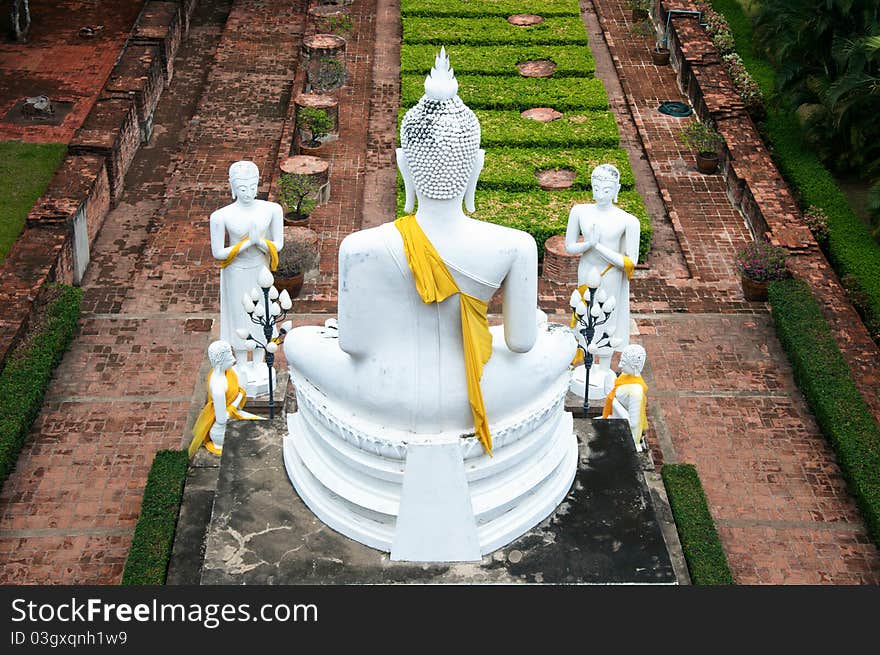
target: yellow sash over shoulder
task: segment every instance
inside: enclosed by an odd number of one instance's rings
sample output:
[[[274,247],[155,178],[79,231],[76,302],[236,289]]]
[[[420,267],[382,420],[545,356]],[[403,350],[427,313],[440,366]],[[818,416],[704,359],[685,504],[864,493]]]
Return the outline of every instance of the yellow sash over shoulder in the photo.
[[[615,381],[614,387],[607,397],[603,409],[602,418],[607,418],[611,415],[613,402],[617,389],[621,386],[629,384],[638,384],[642,387],[643,391],[640,413],[640,420],[637,441],[641,442],[647,423],[646,405],[647,403],[647,386],[642,377],[625,374],[620,374]]]
[[[233,246],[225,260],[222,261],[220,265],[221,269],[225,268],[231,264],[238,254],[245,242],[249,241],[249,237],[245,237]],[[270,262],[269,269],[274,272],[277,268],[278,264],[278,252],[276,247],[272,241],[265,239],[261,239],[268,247],[270,258]]]
[[[206,378],[207,402],[197,419],[193,428],[193,438],[188,450],[190,458],[195,454],[208,437],[209,432],[216,419],[215,407],[210,390],[210,382],[213,369]],[[245,391],[240,388],[237,375],[231,367],[226,372],[227,389],[225,398],[227,411],[232,418],[251,420],[258,418],[250,415],[243,415],[239,410],[243,408],[247,399]],[[243,397],[239,407],[235,407],[233,403],[241,392]]]
[[[440,256],[419,225],[414,216],[407,216],[396,220],[394,224],[402,236],[405,253],[415,280],[416,288],[424,303],[439,303],[454,294],[459,293],[465,366],[469,401],[474,419],[475,434],[488,454],[492,455],[492,442],[480,384],[483,368],[490,358],[492,351],[492,340],[487,320],[488,304],[461,291]]]

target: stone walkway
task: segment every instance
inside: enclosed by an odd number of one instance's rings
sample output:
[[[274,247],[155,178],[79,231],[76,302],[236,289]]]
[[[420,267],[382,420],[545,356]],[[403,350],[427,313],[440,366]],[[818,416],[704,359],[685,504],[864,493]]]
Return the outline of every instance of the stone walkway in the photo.
[[[737,583],[880,584],[880,554],[868,537],[854,501],[848,493],[833,454],[794,383],[791,367],[778,341],[765,303],[743,303],[733,262],[734,249],[751,239],[744,217],[730,206],[721,176],[704,176],[696,171],[692,153],[680,144],[676,134],[685,121],[660,114],[655,108],[664,100],[687,101],[677,88],[673,68],[653,66],[648,50],[653,39],[632,36],[630,11],[623,0],[581,0],[582,13],[589,27],[598,14],[615,70],[602,71],[597,57],[598,74],[616,73],[622,86],[622,97],[606,82],[625,144],[642,142],[668,216],[651,217],[672,224],[690,273],[686,278],[665,275],[661,262],[670,255],[658,252],[649,258],[649,271],[639,271],[633,285],[633,309],[640,335],[635,339],[648,350],[652,454],[656,462],[689,462],[696,465]],[[591,33],[594,53],[600,34]]]

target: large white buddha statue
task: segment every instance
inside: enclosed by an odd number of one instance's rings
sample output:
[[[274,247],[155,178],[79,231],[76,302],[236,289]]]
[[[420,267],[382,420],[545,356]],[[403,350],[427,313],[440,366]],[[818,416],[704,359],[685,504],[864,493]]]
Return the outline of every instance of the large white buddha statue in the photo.
[[[472,561],[512,541],[549,515],[569,490],[577,465],[577,444],[571,417],[563,408],[576,342],[567,327],[549,324],[537,307],[537,251],[534,239],[526,233],[469,218],[462,209],[463,201],[472,212],[475,188],[484,160],[478,119],[457,95],[457,83],[443,50],[425,83],[425,96],[403,117],[398,163],[406,185],[408,212],[418,199],[417,214],[348,236],[339,248],[338,324],[321,327],[298,327],[285,338],[284,349],[297,395],[298,413],[289,416],[283,456],[291,481],[307,505],[329,526],[369,546],[391,552],[391,558],[414,561]],[[503,300],[503,325],[489,329],[486,317],[488,302],[500,290]]]

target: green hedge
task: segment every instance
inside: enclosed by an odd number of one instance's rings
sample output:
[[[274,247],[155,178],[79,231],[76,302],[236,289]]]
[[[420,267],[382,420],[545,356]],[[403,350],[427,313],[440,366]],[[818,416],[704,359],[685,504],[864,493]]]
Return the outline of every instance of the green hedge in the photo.
[[[572,77],[591,77],[595,71],[595,64],[590,50],[581,46],[513,46],[501,45],[488,47],[478,46],[453,45],[446,48],[452,66],[457,76],[462,75],[488,75],[519,76],[517,64],[528,61],[541,60],[549,60],[556,63],[553,78]],[[435,45],[403,45],[401,49],[401,73],[412,73],[424,76],[432,67],[439,48]]]
[[[403,44],[430,44],[449,47],[456,44],[471,45],[577,45],[586,46],[588,42],[587,33],[579,16],[549,17],[538,25],[523,27],[511,25],[504,17],[472,18],[434,18],[408,17],[403,22]]]
[[[589,192],[558,191],[554,192],[538,191],[533,192],[481,191],[479,185],[476,196],[476,210],[472,217],[489,222],[525,231],[533,236],[537,242],[539,257],[543,257],[544,243],[549,237],[565,233],[570,209],[574,204],[592,202]],[[642,200],[638,193],[633,191],[621,191],[618,204],[620,208],[636,216],[640,222],[640,248],[639,261],[644,261],[649,251],[652,237],[652,227]],[[401,187],[398,193],[398,216],[404,215],[404,194]]]
[[[60,360],[76,332],[82,296],[81,289],[53,284],[45,290],[52,300],[46,311],[44,322],[35,324],[38,332],[27,336],[28,340],[10,354],[0,376],[0,489],[14,467],[21,449],[40,410],[44,394],[54,368]]]
[[[612,163],[620,170],[622,189],[630,189],[634,186],[635,180],[626,152],[618,148],[610,149],[584,148],[564,150],[560,149],[541,149],[497,148],[487,152],[485,167],[480,177],[480,188],[485,190],[536,191],[540,189],[536,173],[542,170],[555,169],[569,169],[575,171],[577,175],[571,188],[575,190],[586,190],[591,188],[590,172],[598,165],[604,163]]]
[[[617,125],[613,114],[609,111],[575,111],[564,114],[562,118],[545,123],[521,117],[518,111],[475,110],[482,129],[481,141],[483,148],[505,147],[543,147],[570,148],[581,147],[604,148],[616,148],[619,144]]]
[[[852,380],[849,368],[837,345],[818,304],[805,283],[797,279],[770,284],[769,299],[777,332],[792,364],[797,383],[807,400],[824,434],[833,447],[843,474],[861,510],[872,538],[880,546],[880,430],[862,396]]]
[[[801,200],[802,210],[812,205],[824,210],[828,218],[829,233],[828,246],[829,258],[839,276],[845,278],[854,304],[864,317],[867,328],[875,340],[880,341],[880,245],[872,237],[869,229],[855,213],[832,175],[806,143],[793,110],[786,106],[787,98],[774,97],[774,102],[780,106],[769,109],[764,128],[772,147],[774,160]],[[736,41],[737,49],[749,72],[757,82],[766,98],[772,98],[774,91],[774,69],[754,48],[751,22],[736,0],[712,0],[712,5],[727,18]]]
[[[551,107],[559,111],[606,110],[609,106],[607,95],[601,81],[593,78],[572,79],[470,76],[457,76],[459,87],[458,95],[471,109],[510,110],[522,111],[536,107]],[[425,74],[402,74],[401,105],[409,108],[416,104],[424,94]]]
[[[725,554],[722,547],[695,467],[689,464],[667,464],[662,467],[661,473],[672,510],[692,582],[696,585],[729,585],[734,583]]]
[[[428,16],[466,17],[471,16],[494,16],[507,17],[511,15],[527,13],[540,15],[544,17],[559,16],[580,16],[578,4],[575,0],[401,0],[401,15],[405,17]]]
[[[148,476],[139,517],[121,581],[121,585],[160,585],[165,583],[188,466],[188,453],[184,450],[161,450],[156,453]]]

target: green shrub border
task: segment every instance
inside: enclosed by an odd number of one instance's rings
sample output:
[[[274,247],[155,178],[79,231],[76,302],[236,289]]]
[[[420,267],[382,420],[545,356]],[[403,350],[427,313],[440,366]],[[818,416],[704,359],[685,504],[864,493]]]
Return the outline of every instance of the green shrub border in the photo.
[[[44,394],[54,368],[60,360],[76,332],[82,297],[82,289],[61,285],[49,285],[46,291],[56,288],[61,292],[46,310],[46,320],[39,333],[31,336],[31,341],[20,350],[12,351],[0,375],[0,489],[14,468],[22,447],[41,408]]]
[[[481,17],[496,16],[507,17],[514,14],[533,13],[546,17],[557,16],[580,16],[578,4],[569,0],[401,0],[401,15],[405,17],[419,16],[424,17]]]
[[[793,111],[784,106],[784,98],[774,97],[774,72],[772,66],[755,51],[751,21],[736,0],[711,0],[713,7],[724,15],[730,25],[737,44],[737,49],[747,69],[760,86],[765,98],[773,98],[775,106],[769,107],[764,129],[773,149],[773,157],[784,176],[799,196],[803,209],[812,205],[823,209],[827,215],[829,228],[828,249],[829,258],[839,276],[847,279],[848,291],[859,300],[856,307],[863,315],[866,326],[874,339],[880,338],[880,245],[873,239],[867,226],[858,218],[833,176],[804,142],[802,132]]]
[[[880,546],[880,430],[851,376],[849,368],[823,315],[807,284],[799,279],[772,283],[769,288],[769,299],[776,330],[793,366],[796,382],[803,393],[823,433],[833,448],[845,479],[861,510],[871,537]]]
[[[161,585],[165,583],[167,571],[172,549],[188,466],[188,453],[184,450],[161,450],[156,453],[148,475],[139,517],[121,581],[121,585]]]
[[[667,464],[662,467],[661,473],[693,584],[698,585],[728,585],[735,583],[714,524],[696,468],[690,464]]]

